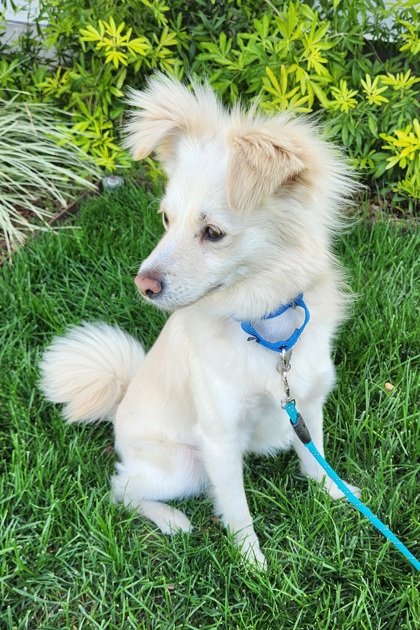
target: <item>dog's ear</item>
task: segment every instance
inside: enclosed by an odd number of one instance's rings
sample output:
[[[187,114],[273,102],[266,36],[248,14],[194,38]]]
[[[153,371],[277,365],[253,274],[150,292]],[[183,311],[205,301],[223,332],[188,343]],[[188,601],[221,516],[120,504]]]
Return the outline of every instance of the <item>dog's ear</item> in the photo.
[[[128,102],[134,108],[129,121],[125,127],[126,138],[124,145],[131,153],[135,160],[143,159],[154,152],[166,171],[170,171],[176,157],[176,147],[178,139],[182,134],[193,137],[198,137],[204,133],[209,124],[216,125],[222,111],[215,95],[208,84],[192,83],[193,91],[174,78],[158,72],[149,80],[146,90],[141,91],[131,90]]]
[[[193,107],[195,99],[193,94],[179,82],[160,73],[156,73],[149,82],[147,87],[144,91],[130,90],[128,102],[133,108],[129,122],[125,126],[126,139],[123,144],[131,153],[134,160],[140,160],[146,158],[154,151],[164,167],[172,159],[173,147],[176,136],[184,129],[186,117],[184,113]]]
[[[261,129],[252,129],[245,133],[233,136],[229,156],[227,178],[227,194],[230,207],[235,211],[249,211],[253,209],[267,197],[271,196],[281,185],[297,176],[304,169],[304,164],[298,156],[296,148],[286,139],[278,139]]]

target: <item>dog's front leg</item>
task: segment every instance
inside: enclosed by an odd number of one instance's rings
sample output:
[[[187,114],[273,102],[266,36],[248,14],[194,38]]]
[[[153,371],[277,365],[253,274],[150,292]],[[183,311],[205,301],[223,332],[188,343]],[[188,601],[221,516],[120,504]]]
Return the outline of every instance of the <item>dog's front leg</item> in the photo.
[[[242,451],[239,443],[238,434],[234,435],[225,427],[222,434],[216,435],[214,431],[208,429],[201,424],[197,432],[204,465],[211,482],[216,513],[220,514],[224,525],[233,535],[236,544],[249,562],[265,568],[265,559],[260,549],[259,542],[253,527],[253,522],[247,502],[243,481],[243,470]]]

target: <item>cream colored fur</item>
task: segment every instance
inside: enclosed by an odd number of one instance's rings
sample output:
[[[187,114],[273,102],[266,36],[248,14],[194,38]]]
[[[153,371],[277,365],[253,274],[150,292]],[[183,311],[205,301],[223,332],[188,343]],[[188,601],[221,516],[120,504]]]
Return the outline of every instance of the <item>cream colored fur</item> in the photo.
[[[288,311],[279,318],[257,323],[260,318],[303,292],[312,318],[293,351],[290,387],[319,451],[323,452],[323,404],[334,383],[334,369],[330,356],[333,337],[344,316],[346,300],[341,290],[342,276],[331,252],[331,236],[339,225],[340,210],[354,186],[338,150],[322,140],[312,124],[283,114],[269,119],[237,108],[227,113],[208,86],[195,86],[193,91],[164,75],[155,75],[146,91],[131,93],[131,104],[135,109],[127,129],[127,146],[138,160],[155,151],[169,177],[161,208],[168,228],[165,235],[140,268],[141,277],[159,279],[163,289],[151,299],[157,307],[174,311],[152,349],[145,356],[139,344],[116,328],[101,324],[86,324],[53,341],[42,362],[42,387],[48,399],[63,403],[68,421],[89,421],[108,417],[114,420],[116,449],[120,458],[112,483],[115,497],[153,521],[163,532],[190,531],[189,518],[164,502],[211,490],[217,512],[248,560],[264,567],[265,561],[254,530],[243,483],[243,457],[248,453],[274,454],[293,445],[298,454],[304,474],[322,482],[325,475],[306,448],[298,442],[282,407],[282,382],[276,367],[279,356],[247,340],[237,320],[252,319],[269,338],[286,339],[301,322],[299,309]],[[205,235],[208,225],[223,232],[223,238],[212,243]],[[329,481],[324,484],[333,497],[341,496]]]

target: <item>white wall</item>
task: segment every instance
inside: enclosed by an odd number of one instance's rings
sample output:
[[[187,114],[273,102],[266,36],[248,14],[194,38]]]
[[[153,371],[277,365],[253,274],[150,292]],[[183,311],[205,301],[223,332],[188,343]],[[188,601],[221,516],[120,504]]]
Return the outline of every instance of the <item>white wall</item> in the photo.
[[[0,38],[4,41],[10,44],[17,39],[22,32],[26,31],[28,27],[39,14],[39,0],[15,0],[15,4],[17,5],[17,9],[16,13],[9,5],[4,9],[5,1],[0,0],[0,12],[4,13],[6,21],[5,26],[5,30],[0,31]],[[41,24],[46,24],[46,22],[42,22]]]
[[[39,0],[15,0],[15,4],[17,5],[18,9],[16,13],[13,10],[9,5],[4,12],[5,14],[6,21],[9,21],[21,23],[28,23],[32,22],[35,17],[39,14]],[[4,2],[0,2],[0,10],[2,9],[2,5],[4,5]]]

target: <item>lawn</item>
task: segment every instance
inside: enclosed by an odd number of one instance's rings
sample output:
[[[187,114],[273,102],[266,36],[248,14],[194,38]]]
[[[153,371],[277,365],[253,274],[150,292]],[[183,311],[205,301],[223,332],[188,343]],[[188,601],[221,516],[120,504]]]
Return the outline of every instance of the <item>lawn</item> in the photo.
[[[151,250],[162,229],[155,213],[158,191],[127,186],[117,194],[88,199],[71,228],[38,237],[1,269],[1,337],[0,432],[1,498],[0,521],[0,627],[8,629],[229,629],[406,630],[420,627],[419,575],[396,549],[345,501],[333,502],[315,485],[299,477],[296,456],[291,452],[271,458],[248,459],[244,480],[257,531],[269,565],[266,574],[246,569],[214,516],[208,497],[181,502],[196,528],[192,534],[167,538],[151,524],[110,501],[109,479],[114,467],[112,427],[105,423],[89,427],[63,424],[58,408],[44,402],[37,387],[39,357],[48,340],[74,322],[102,320],[120,325],[150,347],[163,322],[163,315],[141,302],[132,281],[141,260]],[[394,531],[414,554],[420,557],[420,427],[418,419],[420,326],[418,312],[420,294],[419,235],[413,227],[381,221],[357,224],[337,241],[338,252],[348,271],[349,283],[357,296],[351,318],[342,329],[335,350],[339,382],[326,407],[326,455],[342,477],[363,488],[363,500]]]

